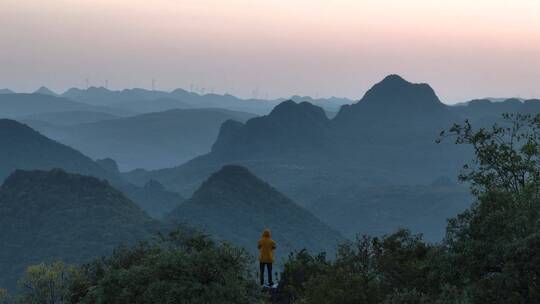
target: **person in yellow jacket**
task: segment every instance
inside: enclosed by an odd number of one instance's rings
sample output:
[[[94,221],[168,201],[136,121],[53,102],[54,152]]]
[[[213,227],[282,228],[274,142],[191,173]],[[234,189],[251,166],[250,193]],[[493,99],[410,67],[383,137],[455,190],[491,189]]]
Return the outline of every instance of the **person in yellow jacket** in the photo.
[[[271,239],[271,233],[269,229],[265,229],[263,232],[262,237],[258,242],[258,247],[260,254],[259,253],[260,271],[260,282],[261,286],[264,286],[264,270],[266,266],[268,275],[268,280],[269,286],[273,286],[272,273],[272,264],[274,261],[274,251],[276,248],[276,242]]]

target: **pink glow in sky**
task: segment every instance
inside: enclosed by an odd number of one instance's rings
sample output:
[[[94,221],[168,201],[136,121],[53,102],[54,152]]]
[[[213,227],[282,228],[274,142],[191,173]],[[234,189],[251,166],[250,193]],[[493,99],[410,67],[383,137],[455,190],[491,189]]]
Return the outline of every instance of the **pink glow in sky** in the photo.
[[[83,88],[85,77],[94,85],[102,85],[107,78],[110,88],[150,87],[152,78],[156,78],[158,89],[197,86],[247,97],[255,88],[271,97],[285,97],[295,94],[318,96],[343,96],[359,99],[371,85],[391,73],[400,74],[410,81],[430,83],[444,102],[452,103],[485,96],[506,97],[511,96],[540,97],[540,0],[456,0],[450,1],[428,0],[274,0],[270,1],[246,0],[0,0],[0,88],[7,87],[20,91],[32,91],[42,85],[58,91],[74,86]]]

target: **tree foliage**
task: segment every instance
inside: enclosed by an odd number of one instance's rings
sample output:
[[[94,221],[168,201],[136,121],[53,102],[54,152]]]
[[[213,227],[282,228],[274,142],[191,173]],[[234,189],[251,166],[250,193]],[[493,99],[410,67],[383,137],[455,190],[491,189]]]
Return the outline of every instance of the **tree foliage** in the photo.
[[[291,256],[285,265],[285,269],[281,276],[280,288],[282,293],[288,295],[280,298],[280,303],[382,303],[390,292],[414,286],[425,290],[427,285],[426,281],[430,246],[421,241],[420,236],[412,235],[408,230],[401,230],[396,233],[385,237],[359,237],[354,241],[345,242],[339,246],[336,259],[328,260],[323,256],[312,257],[308,252],[301,252]]]
[[[476,131],[468,120],[463,125],[455,124],[447,131],[441,132],[441,138],[448,137],[453,137],[456,144],[469,145],[474,149],[475,157],[472,163],[464,165],[463,171],[460,175],[460,179],[471,184],[476,195],[492,191],[498,192],[502,191],[516,195],[532,195],[537,199],[540,183],[540,115],[534,116],[527,114],[504,114],[502,123],[495,124],[490,128],[481,128]]]
[[[67,265],[60,261],[49,264],[42,263],[37,265],[33,265],[28,267],[24,275],[19,282],[21,290],[16,299],[16,303],[27,304],[59,304],[70,303],[70,286],[81,279],[81,275],[80,269],[72,265]]]
[[[0,304],[7,304],[9,300],[9,295],[7,290],[2,288],[0,288]]]
[[[106,303],[110,304],[121,303],[214,303],[218,301],[222,303],[256,303],[259,298],[259,289],[251,271],[251,260],[244,250],[225,244],[216,244],[204,235],[189,236],[184,233],[176,232],[166,237],[161,237],[154,242],[140,244],[130,248],[121,248],[110,257],[97,260],[83,267],[86,282],[72,289],[72,303]]]

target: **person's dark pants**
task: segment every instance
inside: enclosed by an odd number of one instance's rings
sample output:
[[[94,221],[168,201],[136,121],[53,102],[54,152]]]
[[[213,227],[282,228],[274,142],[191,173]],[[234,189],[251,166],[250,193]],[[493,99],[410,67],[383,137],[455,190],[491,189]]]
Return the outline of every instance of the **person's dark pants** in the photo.
[[[261,261],[260,266],[260,281],[261,285],[264,285],[264,271],[265,267],[267,268],[268,276],[268,281],[270,286],[273,285],[272,274],[272,263],[262,263]]]

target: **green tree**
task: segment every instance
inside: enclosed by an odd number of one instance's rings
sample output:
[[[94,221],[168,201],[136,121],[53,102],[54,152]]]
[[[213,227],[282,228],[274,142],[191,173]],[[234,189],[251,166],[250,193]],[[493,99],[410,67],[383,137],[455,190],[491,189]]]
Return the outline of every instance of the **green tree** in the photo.
[[[321,253],[317,255],[312,255],[305,249],[300,251],[290,253],[281,274],[276,296],[274,298],[274,302],[286,304],[292,303],[304,297],[306,292],[305,285],[307,281],[313,277],[321,275],[327,272],[331,262],[327,260],[326,255],[327,254]]]
[[[418,235],[412,235],[408,230],[400,230],[394,234],[383,237],[359,237],[354,241],[345,242],[339,246],[338,252],[335,260],[328,261],[322,256],[313,257],[304,251],[290,256],[286,263],[281,277],[279,293],[281,303],[382,303],[388,295],[395,293],[402,296],[408,288],[413,289],[415,294],[420,294],[420,297],[427,298],[424,293],[431,289],[431,282],[427,279],[429,271],[429,254],[431,250],[431,246],[425,244]]]
[[[7,304],[9,300],[9,295],[6,289],[0,288],[0,304]]]
[[[49,264],[41,264],[29,266],[26,270],[24,275],[19,282],[21,291],[16,298],[17,303],[32,304],[59,304],[70,303],[70,287],[73,282],[77,282],[81,275],[80,269],[72,265],[67,265],[60,261]]]
[[[472,146],[475,156],[472,163],[464,165],[463,170],[459,177],[463,181],[470,182],[474,194],[479,195],[491,191],[510,193],[517,198],[522,194],[529,198],[538,198],[540,187],[540,115],[535,116],[522,114],[504,114],[502,122],[494,125],[490,128],[482,128],[475,130],[468,120],[462,125],[456,124],[447,131],[442,131],[440,141],[446,137],[454,138],[456,144]]]
[[[478,200],[471,208],[449,221],[446,238],[442,245],[445,254],[441,255],[438,271],[446,280],[466,293],[472,303],[536,303],[540,301],[540,200],[539,196],[540,168],[540,116],[520,115],[504,115],[504,122],[489,129],[474,130],[468,122],[463,125],[455,125],[447,135],[455,136],[457,144],[467,144],[474,148],[475,158],[472,164],[466,165],[460,177],[464,181],[470,182]]]
[[[87,280],[86,284],[74,286],[73,292],[73,303],[128,303],[132,304],[141,303],[149,304],[174,303],[236,303],[240,304],[257,303],[261,301],[260,289],[251,270],[253,264],[250,256],[243,250],[223,243],[217,244],[205,236],[199,235],[192,236],[177,231],[166,237],[162,237],[154,242],[145,243],[129,248],[121,248],[108,258],[99,259],[83,267]]]

